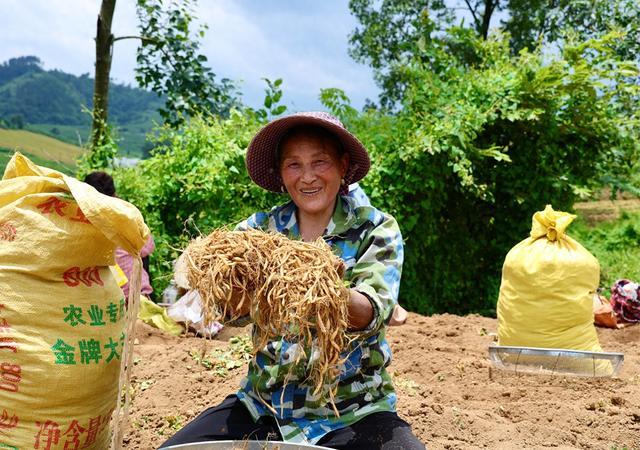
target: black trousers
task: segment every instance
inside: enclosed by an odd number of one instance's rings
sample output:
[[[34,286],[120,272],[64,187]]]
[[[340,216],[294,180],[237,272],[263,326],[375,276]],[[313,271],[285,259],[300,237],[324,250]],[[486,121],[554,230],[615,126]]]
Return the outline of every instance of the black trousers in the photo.
[[[181,444],[208,441],[231,440],[282,440],[277,424],[272,417],[264,417],[255,422],[247,410],[235,395],[230,395],[219,405],[206,410],[165,442],[161,448]],[[413,434],[409,424],[403,420],[395,413],[379,412],[367,416],[350,426],[330,432],[316,444],[334,449],[365,450],[424,450],[425,446]]]

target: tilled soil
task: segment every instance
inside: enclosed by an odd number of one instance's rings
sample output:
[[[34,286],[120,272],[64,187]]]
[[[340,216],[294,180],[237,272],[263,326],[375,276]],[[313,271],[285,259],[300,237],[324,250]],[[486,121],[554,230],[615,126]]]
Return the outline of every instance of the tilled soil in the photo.
[[[388,337],[395,356],[389,371],[393,374],[398,394],[398,411],[412,426],[415,433],[430,449],[537,449],[541,448],[640,449],[640,325],[620,330],[597,329],[603,350],[625,353],[624,367],[618,378],[606,379],[515,374],[491,368],[487,350],[497,331],[497,320],[478,316],[439,315],[428,317],[410,313],[407,325],[388,329]],[[140,323],[138,328],[133,375],[134,398],[124,445],[126,449],[155,449],[179,428],[209,406],[215,405],[235,390],[246,370],[245,364],[231,363],[228,369],[206,368],[197,356],[228,349],[230,337],[248,335],[249,329],[226,329],[216,338],[209,340],[191,336],[173,337]]]

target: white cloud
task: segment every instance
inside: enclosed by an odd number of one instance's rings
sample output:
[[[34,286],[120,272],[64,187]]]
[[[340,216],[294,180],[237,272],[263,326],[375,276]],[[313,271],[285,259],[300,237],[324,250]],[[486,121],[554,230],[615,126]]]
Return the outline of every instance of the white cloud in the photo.
[[[265,85],[261,78],[284,78],[285,102],[293,109],[320,109],[317,97],[322,87],[340,87],[351,97],[355,106],[361,107],[366,97],[377,97],[377,92],[369,68],[356,64],[347,54],[347,36],[355,24],[344,1],[300,2],[293,0],[270,1],[266,0],[200,0],[195,11],[200,21],[209,25],[202,49],[215,73],[220,76],[242,81],[241,89],[245,94],[245,100],[254,106],[261,101]],[[93,73],[95,54],[94,40],[97,16],[100,8],[100,0],[2,0],[3,9],[12,13],[0,16],[0,61],[22,55],[37,55],[43,60],[47,69],[58,69],[77,74]],[[137,40],[116,41],[111,75],[116,81],[134,84],[135,51]],[[119,0],[116,4],[112,30],[115,36],[138,34],[134,0]]]
[[[0,16],[0,40],[3,44],[0,48],[0,61],[5,61],[9,58],[26,55],[35,55],[42,59],[47,69],[57,69],[76,74],[94,72],[96,22],[100,7],[100,0],[52,0],[48,1],[22,0],[3,0],[3,7],[12,13]],[[116,43],[112,72],[113,76],[122,81],[133,82],[134,50],[120,51],[121,43]],[[131,2],[119,1],[116,6],[112,27],[116,35],[125,30],[126,34],[135,34],[136,30],[134,9]]]
[[[210,28],[204,48],[214,68],[218,73],[233,79],[244,80],[243,89],[249,103],[257,103],[261,98],[265,86],[260,77],[284,79],[285,98],[297,109],[319,108],[318,94],[322,87],[339,87],[352,97],[356,106],[361,106],[366,97],[376,97],[377,91],[369,69],[356,64],[347,54],[347,37],[353,22],[344,3],[339,13],[332,8],[305,14],[282,7],[278,10],[258,11],[251,7],[256,2],[224,0],[213,3],[201,3],[200,16]]]

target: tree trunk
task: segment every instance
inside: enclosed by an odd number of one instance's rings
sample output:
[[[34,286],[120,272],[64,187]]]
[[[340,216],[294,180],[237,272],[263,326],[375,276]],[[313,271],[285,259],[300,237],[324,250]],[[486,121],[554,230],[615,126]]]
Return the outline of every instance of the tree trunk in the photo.
[[[113,43],[114,38],[111,32],[111,27],[116,1],[117,0],[102,0],[101,7],[97,22],[95,77],[93,103],[93,118],[90,148],[94,149],[105,141],[108,112],[109,83]]]
[[[485,0],[485,5],[482,17],[482,21],[481,26],[479,32],[482,37],[486,40],[488,36],[491,18],[494,12],[500,1],[501,0]]]

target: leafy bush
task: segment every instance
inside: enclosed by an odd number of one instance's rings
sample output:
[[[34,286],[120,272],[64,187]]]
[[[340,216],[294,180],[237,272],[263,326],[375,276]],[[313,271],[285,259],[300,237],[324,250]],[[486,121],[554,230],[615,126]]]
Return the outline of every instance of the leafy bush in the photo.
[[[372,110],[360,115],[347,106],[336,91],[325,91],[323,102],[347,122],[372,153],[372,171],[363,182],[376,206],[395,215],[406,239],[406,259],[400,298],[410,309],[423,313],[445,312],[494,314],[502,262],[508,250],[529,234],[532,213],[550,203],[557,209],[570,210],[575,200],[599,184],[602,174],[615,172],[624,179],[638,156],[638,118],[624,114],[621,105],[637,101],[638,87],[626,82],[624,77],[637,67],[619,60],[611,48],[618,35],[612,34],[603,39],[568,45],[554,58],[524,51],[514,57],[509,54],[508,37],[497,35],[485,42],[467,30],[453,29],[444,44],[421,45],[412,65],[400,68],[408,82],[401,111],[391,117]]]
[[[268,193],[251,182],[244,164],[244,154],[250,140],[262,124],[250,110],[244,113],[233,112],[228,119],[208,118],[194,118],[179,131],[168,127],[161,128],[155,140],[158,144],[152,152],[152,157],[141,162],[134,168],[118,169],[113,172],[119,196],[131,202],[139,208],[153,233],[156,243],[156,250],[151,258],[154,287],[159,293],[164,288],[172,271],[172,264],[190,239],[200,234],[206,234],[214,228],[236,223],[258,210],[265,210],[283,200],[280,196]]]

